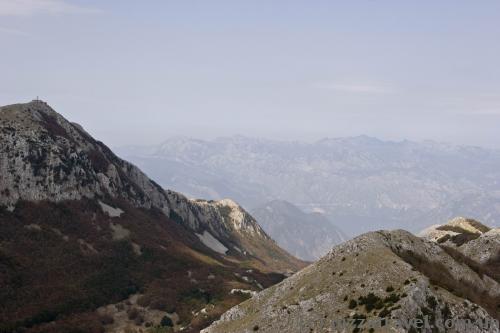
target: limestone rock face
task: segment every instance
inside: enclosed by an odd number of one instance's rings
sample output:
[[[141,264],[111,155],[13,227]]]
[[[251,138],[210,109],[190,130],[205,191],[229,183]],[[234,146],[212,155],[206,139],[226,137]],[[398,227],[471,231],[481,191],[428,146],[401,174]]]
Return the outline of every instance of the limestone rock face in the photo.
[[[397,327],[396,322],[408,322],[417,318],[426,318],[429,323],[435,326],[434,331],[445,332],[445,328],[441,326],[449,319],[461,323],[468,318],[473,323],[477,320],[490,321],[493,325],[485,330],[478,324],[468,327],[455,327],[447,332],[500,332],[495,319],[499,319],[500,291],[499,276],[494,274],[489,275],[449,253],[438,244],[415,236],[404,230],[374,232],[365,234],[338,246],[317,262],[278,284],[259,293],[251,299],[229,310],[220,319],[202,332],[206,333],[225,332],[341,332],[333,324],[356,319],[377,320],[386,319],[386,325],[376,328],[374,332],[407,332],[412,330]],[[350,327],[344,332],[351,332],[356,327]],[[430,328],[421,331],[431,332]]]
[[[484,233],[479,237],[463,245],[460,250],[466,255],[471,258],[481,263],[486,263],[489,261],[497,259],[500,255],[500,228],[496,228]]]
[[[140,169],[116,156],[108,147],[92,138],[81,126],[71,123],[44,102],[36,100],[29,103],[5,106],[0,109],[0,205],[12,211],[19,200],[38,201],[46,200],[56,202],[86,198],[104,200],[108,197],[126,201],[134,207],[149,209],[158,209],[168,217],[197,233],[203,233],[205,230],[235,254],[262,259],[268,268],[275,264],[284,271],[295,270],[306,265],[282,249],[263,231],[254,218],[233,201],[228,199],[215,202],[189,199],[183,195],[174,191],[163,189],[143,173]]]
[[[234,232],[245,233],[251,236],[260,237],[270,239],[269,237],[256,222],[254,218],[236,203],[229,199],[225,199],[218,201],[191,200],[191,203],[201,211],[200,219],[205,220],[209,219],[215,215],[220,219],[225,220],[227,228]]]
[[[211,201],[196,199],[189,199],[179,193],[172,191],[166,191],[171,209],[171,218],[179,220],[195,232],[200,234],[206,231],[229,249],[228,254],[233,254],[259,258],[282,273],[288,273],[304,266],[306,264],[292,256],[278,246],[275,241],[268,236],[253,217],[235,202],[229,199],[225,199],[218,201]],[[290,267],[295,268],[290,271]]]
[[[30,103],[0,107],[0,137],[2,144],[0,148],[0,193],[0,205],[13,206],[19,200],[37,201],[42,200],[58,201],[110,196],[123,198],[138,207],[150,208],[155,207],[169,214],[166,196],[161,189],[136,167],[120,159],[101,143],[91,138],[80,126],[69,122],[42,101],[34,101]]]

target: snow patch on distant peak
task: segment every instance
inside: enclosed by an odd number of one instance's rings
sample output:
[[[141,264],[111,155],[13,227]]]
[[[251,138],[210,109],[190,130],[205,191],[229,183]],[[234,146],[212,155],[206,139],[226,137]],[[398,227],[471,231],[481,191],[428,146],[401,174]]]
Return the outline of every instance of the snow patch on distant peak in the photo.
[[[197,236],[204,245],[208,247],[214,251],[219,253],[222,254],[226,254],[228,250],[228,248],[226,247],[218,240],[211,234],[207,231],[206,230],[201,234],[196,233]]]

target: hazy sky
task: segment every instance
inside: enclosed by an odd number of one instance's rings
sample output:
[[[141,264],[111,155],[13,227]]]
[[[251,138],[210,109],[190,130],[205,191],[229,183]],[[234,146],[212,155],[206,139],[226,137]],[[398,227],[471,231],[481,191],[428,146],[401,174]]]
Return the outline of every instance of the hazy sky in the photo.
[[[71,120],[80,123],[96,137],[112,146],[139,143],[155,143],[173,135],[181,134],[203,138],[235,134],[299,140],[365,134],[387,139],[428,139],[488,146],[500,148],[500,1],[441,0],[417,1],[275,1],[269,0],[149,1],[0,0],[0,105],[30,100],[38,95]]]

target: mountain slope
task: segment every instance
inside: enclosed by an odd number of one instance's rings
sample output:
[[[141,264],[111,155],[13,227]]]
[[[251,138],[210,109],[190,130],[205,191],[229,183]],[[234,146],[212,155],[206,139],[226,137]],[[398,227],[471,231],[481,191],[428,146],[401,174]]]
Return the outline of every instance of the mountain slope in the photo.
[[[158,145],[130,150],[123,148],[118,150],[119,154],[137,163],[162,185],[180,190],[191,196],[201,196],[214,199],[231,197],[250,210],[278,198],[292,203],[305,211],[321,210],[344,231],[352,235],[380,228],[392,229],[401,228],[416,232],[438,221],[443,221],[459,215],[472,215],[489,224],[500,226],[500,207],[498,203],[500,196],[500,152],[476,147],[456,146],[431,142],[388,142],[368,137],[326,139],[311,143],[276,141],[235,136],[208,141],[175,137]],[[189,170],[189,177],[172,176],[180,170]]]
[[[280,253],[272,240],[267,236],[253,219],[233,202],[226,201],[218,204],[188,199],[180,193],[163,189],[147,177],[141,170],[114,155],[105,145],[89,136],[80,126],[70,123],[43,102],[35,101],[27,104],[18,104],[1,108],[2,140],[0,170],[2,177],[0,181],[0,205],[11,206],[19,200],[48,200],[58,202],[64,200],[78,200],[84,198],[122,198],[138,208],[155,208],[161,210],[167,216],[177,220],[195,232],[203,233],[205,228],[216,237],[226,240],[233,238],[237,246],[251,254],[257,249],[246,249],[242,240],[249,236],[256,237],[261,244]],[[240,211],[241,218],[245,221],[245,228],[239,228],[240,219],[224,218],[223,214],[217,213],[219,209]],[[299,267],[300,263],[289,256],[283,260]],[[272,261],[271,268],[276,264]]]
[[[280,200],[275,200],[252,210],[252,214],[267,233],[283,248],[295,256],[304,260],[313,261],[318,259],[329,251],[333,246],[341,243],[347,239],[343,232],[336,227],[322,215],[318,213],[305,213],[295,206],[288,202]]]
[[[246,261],[264,271],[277,271],[287,274],[304,266],[304,263],[289,254],[278,246],[272,238],[268,236],[253,217],[232,200],[228,199],[217,201],[196,200],[188,199],[177,193],[169,191],[168,196],[171,202],[175,204],[172,209],[174,218],[179,218],[200,236],[208,232],[210,238],[213,234],[228,249],[227,253],[237,257],[242,257],[241,261]]]
[[[334,328],[334,323],[340,324],[342,320],[374,320],[378,324],[382,318],[386,320],[385,325],[372,330],[376,332],[416,332],[499,332],[498,322],[494,323],[492,318],[499,319],[500,297],[500,276],[477,271],[478,266],[471,266],[472,261],[465,262],[450,254],[436,243],[419,238],[404,230],[374,232],[363,235],[336,247],[322,259],[280,283],[259,293],[251,299],[231,309],[218,321],[202,332],[309,332],[340,331]],[[415,318],[426,319],[435,329],[396,328],[396,320],[407,321]],[[473,327],[455,327],[451,330],[445,330],[444,324],[446,319],[468,319],[472,321]],[[495,326],[483,330],[474,322],[479,319],[491,321]],[[347,331],[359,331],[353,326],[347,326]]]
[[[179,317],[177,322],[187,330],[195,332],[215,318],[223,309],[244,299],[246,294],[231,293],[232,289],[259,290],[279,281],[284,273],[296,270],[305,265],[278,247],[249,214],[232,201],[214,202],[191,200],[176,192],[164,190],[133,165],[117,157],[103,144],[95,140],[79,126],[69,122],[42,101],[0,107],[0,282],[0,331],[7,332],[26,329],[31,332],[66,332],[77,327],[90,332],[110,331],[123,325],[138,328],[157,324],[165,316]],[[159,318],[148,318],[147,313],[158,313]],[[97,308],[108,305],[112,308],[97,312]],[[137,300],[123,305],[127,298]],[[121,309],[129,306],[127,315]]]

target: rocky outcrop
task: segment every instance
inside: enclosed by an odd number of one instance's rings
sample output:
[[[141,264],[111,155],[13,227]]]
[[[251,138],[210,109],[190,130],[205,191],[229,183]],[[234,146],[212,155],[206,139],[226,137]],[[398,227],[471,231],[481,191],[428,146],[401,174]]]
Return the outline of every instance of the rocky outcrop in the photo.
[[[216,201],[211,201],[196,199],[189,199],[175,191],[166,191],[171,207],[170,217],[186,225],[199,235],[207,232],[230,250],[226,253],[250,260],[254,259],[264,264],[260,269],[267,270],[271,268],[280,272],[288,274],[304,267],[305,263],[297,259],[278,246],[274,240],[270,238],[254,218],[233,200],[227,199]]]
[[[489,261],[497,259],[500,255],[500,228],[491,228],[473,219],[461,217],[457,217],[442,225],[435,225],[422,231],[419,235],[426,239],[437,243],[445,247],[450,247],[459,251],[468,257],[480,263],[485,263]]]
[[[223,237],[228,237],[233,233],[238,233],[269,240],[271,239],[262,229],[252,216],[249,214],[240,206],[235,202],[229,199],[217,201],[210,201],[198,199],[189,199],[179,193],[172,191],[167,191],[167,195],[171,203],[172,209],[190,228],[196,231],[200,231],[207,229],[217,235]]]
[[[450,238],[461,234],[463,235],[467,234],[480,235],[491,230],[490,228],[473,219],[462,217],[456,217],[447,223],[443,225],[434,225],[427,228],[420,232],[419,235],[424,238],[441,243],[450,240]]]
[[[463,245],[460,249],[464,254],[473,259],[481,263],[486,263],[493,260],[500,260],[500,228],[496,228],[482,234],[477,238]]]

